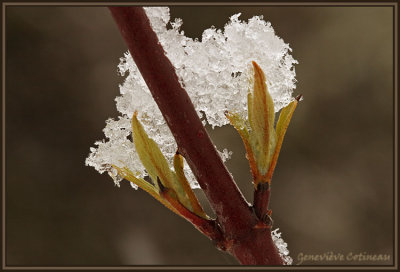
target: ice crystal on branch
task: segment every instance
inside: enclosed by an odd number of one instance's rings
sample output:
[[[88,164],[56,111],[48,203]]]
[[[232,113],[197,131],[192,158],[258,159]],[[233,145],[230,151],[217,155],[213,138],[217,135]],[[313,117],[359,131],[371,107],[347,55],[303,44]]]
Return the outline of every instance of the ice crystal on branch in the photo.
[[[200,40],[186,37],[180,29],[182,22],[179,18],[170,23],[169,9],[165,7],[144,8],[154,30],[169,59],[175,68],[180,81],[189,95],[199,116],[205,118],[212,127],[228,124],[228,120],[225,116],[225,111],[234,112],[247,117],[247,94],[250,87],[249,81],[251,77],[251,62],[256,61],[265,73],[269,91],[272,97],[276,113],[293,100],[292,91],[295,87],[295,72],[292,64],[297,63],[289,53],[291,49],[283,40],[276,35],[270,23],[264,21],[262,17],[256,16],[243,23],[239,18],[240,14],[233,15],[222,30],[212,27],[204,31]],[[107,140],[96,142],[97,148],[92,148],[86,164],[92,166],[101,173],[105,171],[111,172],[111,165],[128,168],[139,177],[146,176],[145,170],[135,150],[134,145],[128,138],[132,131],[130,122],[133,112],[138,111],[138,117],[148,135],[158,144],[160,149],[172,167],[172,161],[177,148],[175,141],[152,96],[130,54],[126,52],[118,67],[121,75],[126,75],[125,81],[120,87],[121,96],[116,98],[117,109],[121,114],[118,120],[108,119],[104,132]],[[185,173],[193,188],[199,187],[186,163],[185,163]],[[222,152],[223,160],[229,159],[230,153],[226,150]],[[118,183],[120,178],[114,176],[114,180]],[[167,29],[168,23],[173,28]]]
[[[287,265],[291,265],[293,261],[293,260],[289,255],[289,251],[287,248],[287,243],[281,238],[281,234],[279,231],[279,227],[271,232],[273,241],[275,245],[278,249],[281,257],[284,261],[284,264]]]

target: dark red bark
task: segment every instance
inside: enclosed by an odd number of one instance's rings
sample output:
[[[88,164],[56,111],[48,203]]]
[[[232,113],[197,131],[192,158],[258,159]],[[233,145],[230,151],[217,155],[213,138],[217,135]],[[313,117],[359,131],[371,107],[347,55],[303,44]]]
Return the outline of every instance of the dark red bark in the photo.
[[[111,12],[135,62],[141,73],[165,119],[177,143],[179,151],[185,158],[203,190],[216,214],[218,223],[224,235],[224,241],[215,241],[222,247],[232,254],[243,264],[270,264],[277,265],[282,264],[282,260],[279,256],[278,252],[272,241],[270,229],[259,228],[259,221],[253,210],[246,201],[223,163],[200,120],[188,95],[179,82],[173,66],[167,57],[152,28],[143,8],[139,7],[109,7]]]
[[[270,185],[267,181],[266,183],[259,183],[255,191],[254,192],[254,199],[253,204],[255,212],[257,216],[257,217],[265,222],[264,218],[266,217],[268,213],[268,209],[270,193]]]
[[[283,265],[283,262],[273,241],[271,235],[271,230],[261,223],[259,224],[260,228],[256,228],[252,231],[246,236],[241,238],[238,242],[234,243],[231,249],[230,248],[230,252],[241,264],[252,265]]]

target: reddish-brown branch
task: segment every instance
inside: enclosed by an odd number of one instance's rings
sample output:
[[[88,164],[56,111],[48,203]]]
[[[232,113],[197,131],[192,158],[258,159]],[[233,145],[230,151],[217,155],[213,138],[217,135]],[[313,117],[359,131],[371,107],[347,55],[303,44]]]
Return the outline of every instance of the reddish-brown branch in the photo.
[[[185,158],[203,190],[216,214],[218,223],[224,235],[226,250],[233,254],[242,264],[282,264],[282,260],[279,255],[277,250],[272,241],[270,230],[266,229],[254,228],[259,221],[239,190],[222,161],[203,126],[187,93],[182,87],[179,82],[173,66],[167,57],[152,28],[143,8],[139,7],[110,7],[111,12],[127,45],[132,56],[164,117],[177,143],[179,151]]]
[[[201,122],[187,93],[180,84],[176,75],[174,67],[166,56],[162,47],[159,42],[142,7],[110,7],[113,16],[128,46],[130,52],[177,142],[179,152],[184,156],[213,207],[225,233],[234,236],[250,225],[255,225],[255,219],[249,207],[223,163]]]
[[[223,242],[224,238],[219,226],[215,220],[211,220],[203,218],[193,213],[181,204],[177,199],[176,194],[172,197],[173,193],[170,189],[164,187],[158,176],[157,181],[160,191],[160,195],[165,199],[177,210],[180,215],[190,222],[202,233],[218,244]]]
[[[268,213],[268,209],[270,193],[270,185],[267,181],[266,183],[260,183],[258,184],[256,189],[254,192],[254,202],[253,206],[256,214],[258,218],[262,221],[267,224],[272,224],[272,222],[269,222],[270,220]]]

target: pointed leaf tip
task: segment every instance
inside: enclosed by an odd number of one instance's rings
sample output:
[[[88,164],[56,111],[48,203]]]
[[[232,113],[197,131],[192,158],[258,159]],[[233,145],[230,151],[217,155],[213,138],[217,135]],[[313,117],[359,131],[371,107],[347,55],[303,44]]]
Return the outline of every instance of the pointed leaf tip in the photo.
[[[304,95],[300,94],[294,98],[296,99],[294,100],[300,101],[300,100],[303,96]]]

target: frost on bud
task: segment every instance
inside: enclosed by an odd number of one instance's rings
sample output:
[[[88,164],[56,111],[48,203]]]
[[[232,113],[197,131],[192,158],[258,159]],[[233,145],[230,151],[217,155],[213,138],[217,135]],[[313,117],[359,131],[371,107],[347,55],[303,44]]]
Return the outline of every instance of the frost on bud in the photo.
[[[291,49],[282,39],[276,36],[271,24],[258,15],[245,22],[239,19],[240,14],[233,15],[223,29],[211,28],[204,30],[201,39],[193,39],[185,36],[181,30],[182,20],[178,19],[171,22],[168,7],[150,7],[145,10],[163,48],[174,67],[179,79],[194,105],[198,115],[213,127],[227,125],[229,120],[225,117],[225,112],[234,113],[237,120],[246,120],[248,111],[247,102],[249,79],[253,77],[254,70],[250,64],[255,60],[267,77],[268,90],[273,103],[273,112],[277,112],[292,101],[292,92],[295,87],[295,72],[293,66],[296,62],[290,54]],[[150,138],[156,143],[172,170],[173,161],[177,146],[175,141],[143,78],[129,53],[125,53],[118,67],[120,74],[126,76],[120,88],[120,96],[115,99],[120,116],[115,120],[109,119],[104,130],[106,139],[95,143],[96,148],[91,148],[86,164],[93,167],[101,173],[110,171],[110,164],[121,169],[129,169],[139,180],[149,174],[142,162],[134,143],[128,139],[132,131],[131,124],[133,113],[137,112],[137,118]],[[187,180],[192,188],[199,187],[188,165],[184,162],[183,171]],[[229,159],[230,153],[225,150],[221,156],[223,160]],[[260,166],[268,162],[264,160]]]

